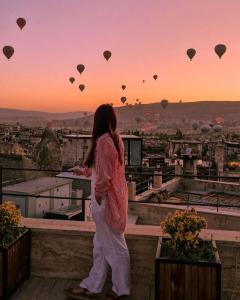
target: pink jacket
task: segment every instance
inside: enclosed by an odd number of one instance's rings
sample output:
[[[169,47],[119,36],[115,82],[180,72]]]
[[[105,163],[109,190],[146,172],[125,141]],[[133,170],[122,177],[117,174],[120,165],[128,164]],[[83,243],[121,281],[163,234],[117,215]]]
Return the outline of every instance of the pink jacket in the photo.
[[[127,220],[128,202],[128,193],[127,186],[125,178],[125,172],[124,163],[121,165],[118,158],[118,153],[114,145],[114,143],[110,135],[107,133],[101,136],[97,141],[95,153],[96,184],[95,189],[95,196],[106,197],[106,213],[105,211],[106,222],[110,225],[112,229],[118,232],[124,232],[126,225]],[[119,137],[120,146],[120,150],[123,163],[124,161],[124,147],[122,139]]]

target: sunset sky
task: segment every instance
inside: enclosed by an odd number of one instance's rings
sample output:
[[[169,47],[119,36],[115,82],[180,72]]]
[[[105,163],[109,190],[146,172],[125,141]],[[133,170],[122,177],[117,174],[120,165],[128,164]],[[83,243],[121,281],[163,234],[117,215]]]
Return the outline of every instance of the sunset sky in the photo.
[[[11,45],[15,48],[15,55],[8,61],[1,52],[0,59],[0,107],[59,112],[81,110],[94,110],[96,106],[104,102],[113,102],[115,106],[120,106],[120,96],[126,96],[129,103],[134,103],[137,97],[144,103],[157,102],[164,98],[171,102],[207,100],[240,100],[240,0],[232,0],[102,0],[0,0],[0,46]],[[219,43],[226,43],[227,51],[220,61],[214,52],[214,46]],[[24,17],[28,23],[22,31],[16,25],[17,17]],[[186,55],[186,50],[192,47],[198,52],[191,63]],[[112,50],[112,57],[108,62],[101,56],[104,50]],[[80,76],[75,67],[81,63],[86,65],[85,72]],[[84,92],[80,92],[77,86],[82,83],[86,85]],[[73,86],[67,79],[72,75],[76,80]],[[126,84],[127,88],[124,92],[120,89],[122,84]],[[153,81],[152,74],[158,74],[158,80]],[[143,78],[147,83],[142,83]]]

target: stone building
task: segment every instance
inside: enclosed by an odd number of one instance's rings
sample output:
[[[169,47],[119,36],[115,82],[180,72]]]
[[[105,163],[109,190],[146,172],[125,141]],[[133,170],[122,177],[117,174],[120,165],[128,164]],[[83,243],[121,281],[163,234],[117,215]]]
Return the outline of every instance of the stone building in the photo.
[[[58,170],[62,168],[62,160],[61,147],[60,142],[57,136],[52,129],[48,125],[42,135],[41,141],[36,146],[33,155],[33,159],[37,164],[40,169],[51,169]]]

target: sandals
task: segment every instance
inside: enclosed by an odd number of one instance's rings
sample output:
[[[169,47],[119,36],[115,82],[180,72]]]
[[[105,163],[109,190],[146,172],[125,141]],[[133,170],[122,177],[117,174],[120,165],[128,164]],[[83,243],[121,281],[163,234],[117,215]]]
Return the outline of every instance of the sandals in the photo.
[[[85,288],[77,287],[75,288],[69,288],[65,290],[65,291],[69,297],[73,298],[71,299],[83,300],[96,299],[98,298],[100,294],[96,294],[91,292],[87,289]]]

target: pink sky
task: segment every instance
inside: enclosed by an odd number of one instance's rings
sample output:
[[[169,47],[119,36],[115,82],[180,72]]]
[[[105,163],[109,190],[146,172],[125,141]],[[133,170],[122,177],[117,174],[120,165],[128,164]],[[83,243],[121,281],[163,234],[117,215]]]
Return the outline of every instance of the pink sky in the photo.
[[[0,46],[11,45],[15,47],[15,54],[9,62],[1,52],[0,59],[0,107],[55,111],[94,110],[96,106],[104,102],[112,102],[117,106],[121,104],[120,97],[125,95],[130,103],[134,103],[137,97],[144,103],[157,102],[164,98],[172,102],[206,100],[240,100],[240,35],[239,0],[124,0],[120,1],[110,0],[43,0],[39,1],[27,0],[0,0]],[[220,61],[212,50],[217,43],[224,43],[229,48]],[[28,23],[22,32],[15,23],[18,17],[25,17]],[[197,50],[197,54],[191,63],[185,53],[190,46]],[[105,50],[112,50],[113,56],[107,63],[101,54]],[[77,73],[76,65],[80,63],[85,64],[87,70],[81,75]],[[84,92],[80,92],[78,86],[81,82],[87,86]],[[76,81],[72,86],[67,79],[74,75]],[[127,88],[124,92],[120,89],[122,84],[126,84]],[[160,76],[155,82],[152,77],[155,73]],[[144,78],[146,83],[141,83]]]

